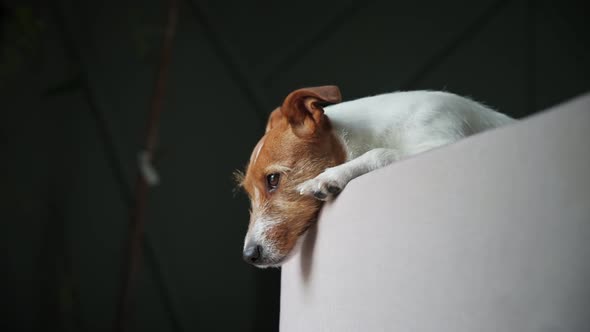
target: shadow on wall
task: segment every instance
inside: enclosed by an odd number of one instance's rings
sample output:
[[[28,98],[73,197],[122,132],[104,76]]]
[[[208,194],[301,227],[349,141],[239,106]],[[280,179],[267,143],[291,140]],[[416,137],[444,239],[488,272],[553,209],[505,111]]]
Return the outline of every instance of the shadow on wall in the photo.
[[[307,283],[311,274],[313,266],[313,253],[317,236],[318,229],[317,223],[309,228],[300,248],[301,252],[301,267],[303,282]]]

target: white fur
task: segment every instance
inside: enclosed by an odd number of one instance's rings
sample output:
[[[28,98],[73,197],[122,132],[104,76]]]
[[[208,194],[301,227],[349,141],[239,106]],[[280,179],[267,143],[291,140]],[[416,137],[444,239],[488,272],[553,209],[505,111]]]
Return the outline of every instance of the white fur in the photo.
[[[349,181],[361,175],[390,164],[394,161],[454,142],[469,135],[509,123],[514,120],[479,103],[452,93],[428,91],[414,91],[410,92],[398,92],[363,98],[326,107],[325,112],[331,122],[336,135],[340,138],[349,158],[346,163],[326,170],[315,178],[305,182],[299,186],[300,193],[313,195],[320,191],[326,194],[324,200],[335,196],[326,189],[332,186],[343,189]]]
[[[253,244],[260,245],[264,251],[265,260],[272,262],[274,261],[279,262],[282,258],[276,247],[276,243],[266,237],[268,231],[272,228],[284,221],[280,218],[272,218],[267,214],[268,204],[261,204],[259,189],[255,188],[254,191],[254,198],[252,201],[252,209],[251,222],[252,226],[248,231],[245,237],[243,250],[245,250],[248,245]],[[254,264],[259,267],[266,267],[263,265]],[[273,266],[271,264],[267,266]]]
[[[265,139],[265,137],[263,137],[256,146],[253,153],[252,154],[250,159],[251,163],[255,163],[258,158],[259,155],[261,150],[264,145]]]
[[[283,258],[276,249],[276,243],[274,243],[266,237],[267,231],[271,228],[282,222],[281,220],[273,219],[264,216],[264,212],[257,215],[259,216],[253,216],[255,220],[251,229],[247,233],[244,242],[244,251],[249,244],[254,243],[261,246],[264,251],[265,260],[272,262],[280,262]],[[273,264],[262,265],[254,264],[259,267],[273,266]]]

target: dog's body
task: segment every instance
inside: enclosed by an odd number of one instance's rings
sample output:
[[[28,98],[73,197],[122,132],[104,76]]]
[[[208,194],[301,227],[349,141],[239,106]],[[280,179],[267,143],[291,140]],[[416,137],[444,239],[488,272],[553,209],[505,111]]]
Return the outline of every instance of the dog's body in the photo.
[[[255,148],[245,175],[240,181],[252,200],[251,220],[244,248],[244,259],[258,267],[277,266],[282,264],[293,248],[299,236],[304,233],[317,217],[322,201],[332,199],[354,178],[403,158],[454,142],[464,137],[514,121],[505,115],[494,111],[476,102],[450,93],[426,91],[398,92],[359,99],[323,108],[319,104],[333,104],[341,101],[340,93],[337,87],[328,86],[297,90],[288,96],[282,106],[271,114],[265,134]]]
[[[325,114],[330,119],[334,132],[340,139],[347,155],[347,162],[329,169],[314,179],[302,184],[301,193],[314,195],[319,199],[329,199],[334,195],[327,189],[332,186],[334,192],[344,188],[349,181],[356,177],[389,164],[397,160],[454,142],[466,136],[505,124],[513,120],[505,115],[491,110],[479,103],[450,93],[431,91],[412,91],[386,94],[363,98],[326,107]]]

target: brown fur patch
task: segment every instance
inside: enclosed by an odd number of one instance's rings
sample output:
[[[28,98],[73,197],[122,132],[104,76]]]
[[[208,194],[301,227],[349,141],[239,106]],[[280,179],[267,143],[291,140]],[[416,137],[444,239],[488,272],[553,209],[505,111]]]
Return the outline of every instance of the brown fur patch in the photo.
[[[329,167],[335,166],[344,162],[346,157],[344,149],[338,139],[331,131],[328,118],[324,114],[322,120],[323,126],[310,137],[302,138],[294,134],[288,122],[284,117],[274,123],[272,127],[264,136],[264,144],[248,166],[244,177],[240,179],[253,204],[251,216],[259,216],[258,209],[264,206],[264,214],[282,222],[266,231],[265,238],[276,247],[274,249],[282,256],[286,256],[296,244],[298,238],[316,219],[322,203],[314,198],[307,196],[301,196],[297,187],[305,181],[313,178]],[[271,192],[267,190],[266,179],[270,169],[278,165],[291,170],[282,173],[277,189]],[[254,206],[255,190],[259,191],[258,206]],[[251,218],[250,227],[257,221]]]

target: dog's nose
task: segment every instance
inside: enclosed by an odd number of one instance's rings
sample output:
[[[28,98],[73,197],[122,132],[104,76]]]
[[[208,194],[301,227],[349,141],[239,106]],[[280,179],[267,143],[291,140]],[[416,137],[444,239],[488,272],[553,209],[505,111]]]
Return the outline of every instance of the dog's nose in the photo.
[[[251,264],[255,263],[259,260],[261,256],[262,250],[261,246],[257,245],[248,245],[245,249],[243,253],[243,257],[245,261]]]

